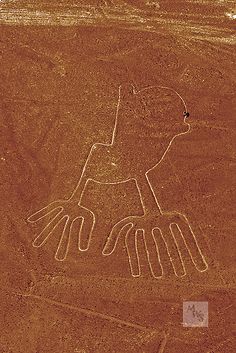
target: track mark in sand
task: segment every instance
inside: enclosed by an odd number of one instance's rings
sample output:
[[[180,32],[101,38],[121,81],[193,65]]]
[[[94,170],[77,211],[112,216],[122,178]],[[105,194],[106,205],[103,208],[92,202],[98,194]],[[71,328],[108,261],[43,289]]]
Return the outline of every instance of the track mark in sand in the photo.
[[[73,305],[62,303],[58,301],[50,299],[40,296],[32,294],[21,294],[21,296],[37,300],[48,303],[48,304],[57,306],[61,307],[65,309],[76,311],[90,317],[96,317],[105,320],[110,321],[119,325],[128,327],[133,328],[140,331],[145,331],[147,332],[155,330],[155,328],[149,327],[147,327],[127,321],[108,315],[92,310],[73,306]]]

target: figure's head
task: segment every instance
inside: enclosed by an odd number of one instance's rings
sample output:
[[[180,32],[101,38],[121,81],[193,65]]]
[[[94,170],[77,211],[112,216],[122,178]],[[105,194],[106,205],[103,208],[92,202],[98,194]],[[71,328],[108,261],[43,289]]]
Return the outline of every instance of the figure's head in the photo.
[[[160,137],[165,137],[172,138],[178,135],[183,134],[189,131],[190,127],[189,123],[186,121],[189,115],[185,103],[179,94],[171,88],[156,86],[145,88],[137,92],[132,85],[120,86],[120,100],[118,113],[127,115],[127,119],[131,121],[131,123],[140,127],[140,130],[144,130],[151,131]]]

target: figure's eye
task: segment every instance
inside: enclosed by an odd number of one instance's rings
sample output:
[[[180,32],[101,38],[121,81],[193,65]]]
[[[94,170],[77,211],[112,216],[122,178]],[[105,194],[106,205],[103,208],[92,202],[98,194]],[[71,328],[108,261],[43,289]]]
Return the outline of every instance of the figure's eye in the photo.
[[[185,117],[189,117],[190,115],[190,113],[188,112],[184,112],[183,115]]]

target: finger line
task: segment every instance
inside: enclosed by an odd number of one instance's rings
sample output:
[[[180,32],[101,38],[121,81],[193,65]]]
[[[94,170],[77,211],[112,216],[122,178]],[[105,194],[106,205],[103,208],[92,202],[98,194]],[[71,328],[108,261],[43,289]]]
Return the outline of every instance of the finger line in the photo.
[[[37,222],[42,219],[48,216],[56,210],[61,211],[63,210],[63,208],[62,206],[58,206],[53,208],[50,207],[54,206],[51,204],[41,209],[30,216],[27,219],[28,222],[33,223]],[[39,217],[35,217],[38,215],[39,215]],[[48,211],[45,210],[49,209],[48,210]]]
[[[163,268],[160,260],[159,251],[155,240],[153,234],[153,230],[150,230],[150,233],[151,239],[147,240],[148,238],[148,236],[144,229],[143,232],[144,244],[150,270],[153,277],[159,279],[163,276]],[[159,267],[157,268],[156,269],[156,274],[154,270],[155,264]],[[157,273],[161,273],[160,275],[158,274]],[[154,251],[154,252],[152,251],[153,249]]]
[[[175,244],[182,266],[184,272],[182,276],[185,276],[186,274],[186,270],[185,266],[181,252],[178,242],[175,236],[174,232],[172,228],[172,225],[176,225],[179,226],[175,223],[171,223],[169,226],[171,234]]]
[[[62,209],[46,226],[34,240],[32,245],[35,247],[39,247],[43,245],[54,230],[60,223],[63,217],[61,219],[60,216],[63,211]]]
[[[188,227],[187,228],[185,233],[187,233],[188,237],[188,241],[186,240],[186,236],[185,236],[181,227],[176,222],[176,225],[181,236],[184,242],[189,254],[193,264],[199,272],[203,272],[207,270],[208,269],[208,265],[204,255],[203,254],[200,247],[199,246],[195,235],[190,225],[186,219],[186,223],[185,221],[182,226]],[[198,262],[198,258],[199,258],[198,254],[199,254],[204,265],[203,269],[200,268]],[[192,238],[193,246],[191,244],[191,240],[189,239],[190,237]]]
[[[133,223],[132,226],[127,232],[125,238],[125,243],[128,256],[129,266],[130,264],[131,275],[134,277],[139,277],[140,275],[140,264],[138,252],[138,247],[137,242],[136,233],[133,227]]]
[[[141,272],[140,261],[140,257],[138,247],[138,240],[140,231],[141,231],[143,235],[144,230],[142,229],[139,230],[138,228],[135,232],[135,253],[137,254],[137,258],[138,272],[140,277]]]
[[[159,276],[155,275],[152,273],[154,277],[159,279],[160,278],[163,276],[164,272],[161,260],[160,254],[159,247],[157,243],[157,240],[154,234],[154,229],[152,229],[151,234],[152,238],[154,242],[157,256],[158,263],[161,271],[161,274]],[[151,270],[153,273],[152,267]]]
[[[66,220],[61,237],[59,242],[55,256],[55,259],[59,261],[64,261],[66,258],[68,252],[70,240],[71,231],[73,222],[70,219],[68,215],[66,215],[62,218],[62,222],[65,218]]]
[[[85,216],[81,216],[82,221],[80,226],[79,235],[79,250],[82,251],[87,251],[89,247],[91,240],[92,233],[94,228],[95,220],[95,218],[90,213],[89,218],[87,214]]]
[[[105,256],[111,255],[114,251],[116,247],[121,234],[125,233],[127,227],[127,231],[128,231],[133,227],[133,223],[130,222],[125,224],[119,228],[118,225],[114,227],[113,228],[109,236],[103,249],[102,254]]]
[[[159,228],[161,236],[165,244],[167,252],[173,268],[174,272],[177,277],[181,277],[185,275],[186,273],[181,271],[180,275],[178,272],[178,267],[180,267],[178,263],[180,262],[182,266],[182,263],[179,256],[176,257],[175,254],[176,252],[174,248],[173,250],[172,242],[169,240],[170,236],[173,241],[172,233],[170,231],[169,227],[167,227],[166,232],[167,232],[166,237],[163,233],[162,229]],[[179,255],[178,253],[178,249],[176,249],[177,251],[177,255]],[[181,266],[184,271],[186,270]],[[175,246],[175,243],[174,244]]]

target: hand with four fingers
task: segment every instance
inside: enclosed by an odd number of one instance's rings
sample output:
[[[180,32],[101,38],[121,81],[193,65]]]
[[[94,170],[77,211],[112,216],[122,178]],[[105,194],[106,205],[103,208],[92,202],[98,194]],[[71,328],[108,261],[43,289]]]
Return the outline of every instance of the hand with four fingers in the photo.
[[[78,202],[70,200],[61,200],[55,201],[31,215],[27,220],[31,223],[36,223],[42,220],[45,220],[45,225],[42,230],[33,241],[33,247],[40,247],[45,244],[53,232],[58,232],[60,224],[63,224],[63,229],[60,235],[59,243],[55,253],[55,259],[59,261],[65,260],[68,252],[73,225],[74,227],[75,221],[80,220],[80,225],[77,233],[78,235],[78,250],[83,251],[88,251],[91,236],[95,222],[95,215],[88,209],[79,205]]]
[[[195,235],[185,215],[175,212],[170,213],[164,213],[157,216],[153,215],[135,216],[127,217],[120,221],[113,227],[102,252],[104,256],[111,255],[115,250],[119,239],[125,238],[125,242],[131,273],[133,277],[139,277],[141,274],[140,246],[144,244],[146,255],[151,273],[154,278],[161,278],[164,272],[162,260],[163,254],[163,245],[167,253],[175,274],[178,277],[183,277],[186,273],[185,262],[183,254],[187,253],[189,258],[195,267],[199,272],[203,272],[207,270],[208,266],[205,258],[199,246]]]

